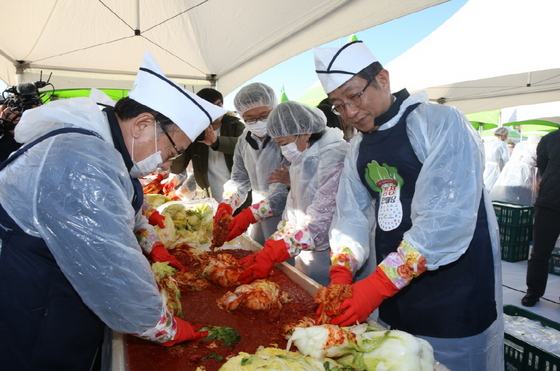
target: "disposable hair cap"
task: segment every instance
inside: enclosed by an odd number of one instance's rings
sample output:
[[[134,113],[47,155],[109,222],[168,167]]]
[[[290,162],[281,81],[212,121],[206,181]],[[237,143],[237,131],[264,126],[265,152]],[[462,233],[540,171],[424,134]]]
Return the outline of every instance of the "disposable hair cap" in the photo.
[[[254,108],[269,106],[273,108],[277,106],[278,100],[274,91],[271,87],[262,83],[251,83],[251,84],[244,86],[236,95],[234,99],[234,105],[238,114],[241,116],[246,112]]]
[[[267,120],[267,132],[273,138],[306,134],[321,133],[326,127],[327,119],[323,112],[319,109],[315,107],[311,107],[294,101],[287,101],[281,103],[275,108],[271,112]]]
[[[495,135],[502,135],[509,136],[509,130],[505,127],[500,127],[495,130]]]
[[[228,111],[218,106],[212,104],[192,93],[184,89],[175,83],[165,77],[159,66],[150,52],[146,51],[142,64],[140,68],[133,86],[129,94],[130,98],[164,115],[174,123],[193,141],[214,121],[219,117],[223,116]]]

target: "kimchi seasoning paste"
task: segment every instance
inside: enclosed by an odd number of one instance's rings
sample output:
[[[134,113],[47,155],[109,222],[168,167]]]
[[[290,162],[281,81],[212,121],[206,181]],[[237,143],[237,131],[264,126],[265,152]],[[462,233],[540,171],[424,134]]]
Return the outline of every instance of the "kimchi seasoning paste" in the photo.
[[[194,370],[203,365],[207,371],[217,371],[227,360],[240,352],[255,353],[259,346],[286,348],[287,341],[284,337],[284,326],[299,322],[304,316],[314,318],[317,305],[309,294],[277,268],[274,268],[271,276],[267,279],[280,285],[283,290],[288,292],[291,298],[290,302],[283,304],[282,308],[265,311],[259,311],[243,308],[228,312],[217,307],[216,301],[229,291],[234,291],[235,287],[225,288],[212,283],[206,288],[200,291],[182,291],[183,318],[192,324],[209,327],[226,326],[236,329],[242,340],[231,348],[225,347],[220,342],[196,340],[187,342],[170,347],[166,347],[132,336],[125,336],[130,371],[181,371]],[[251,253],[243,250],[219,250],[220,254],[226,252],[239,258]],[[197,268],[189,267],[189,271],[193,272]]]

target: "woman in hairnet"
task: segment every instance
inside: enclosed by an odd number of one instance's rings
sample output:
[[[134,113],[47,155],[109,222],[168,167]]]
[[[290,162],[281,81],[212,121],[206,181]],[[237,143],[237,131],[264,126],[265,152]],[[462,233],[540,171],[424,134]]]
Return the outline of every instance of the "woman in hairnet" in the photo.
[[[251,225],[249,236],[258,243],[263,244],[275,230],[285,206],[288,189],[286,185],[281,183],[269,184],[268,177],[270,172],[280,167],[284,160],[278,144],[270,138],[267,132],[267,118],[278,102],[273,89],[263,83],[252,83],[242,88],[236,95],[234,99],[235,108],[244,121],[246,128],[240,136],[234,153],[233,166],[231,174],[231,179],[224,184],[224,192],[215,217],[219,219],[225,213],[230,214],[245,202],[250,190],[253,204],[236,215],[229,226],[234,231],[226,237],[227,242],[248,230]]]
[[[335,199],[339,178],[348,146],[340,130],[326,127],[326,117],[320,110],[292,101],[280,103],[269,115],[267,126],[268,133],[280,147],[284,156],[292,163],[289,169],[291,186],[282,220],[278,225],[277,230],[265,244],[262,250],[246,258],[241,263],[249,268],[239,277],[244,284],[255,279],[267,277],[276,262],[283,262],[295,256],[295,267],[322,285],[328,285],[329,279],[330,252],[328,238],[328,233],[335,208]]]
[[[509,130],[505,127],[500,127],[495,130],[494,136],[493,136],[484,141],[485,161],[485,167],[483,175],[484,183],[486,188],[490,193],[494,186],[502,170],[508,161],[509,159],[510,152],[506,144],[507,139],[509,135]]]
[[[453,107],[429,103],[426,92],[410,95],[406,89],[392,93],[389,75],[363,42],[356,41],[339,48],[314,48],[316,72],[333,105],[332,110],[360,132],[352,139],[340,179],[337,197],[337,208],[331,227],[330,243],[332,264],[338,268],[330,283],[339,280],[340,270],[346,269],[347,280],[357,275],[371,254],[376,256],[377,266],[372,274],[352,284],[352,297],[344,300],[339,307],[340,313],[330,323],[345,326],[365,321],[377,307],[380,320],[388,326],[424,338],[432,345],[436,359],[452,370],[503,370],[503,338],[501,265],[498,227],[491,202],[483,186],[484,159],[481,139],[464,115]],[[368,235],[375,230],[374,239]]]
[[[144,255],[133,232],[149,225],[142,215],[143,196],[139,178],[170,164],[172,158],[183,150],[215,119],[224,114],[224,110],[197,97],[165,78],[148,51],[130,94],[102,112],[91,98],[76,98],[57,101],[26,111],[16,129],[16,139],[25,145],[0,165],[0,331],[2,338],[0,349],[0,367],[4,370],[91,370],[99,354],[106,326],[118,332],[132,334],[168,346],[206,336],[193,326],[170,312],[159,292],[149,262]],[[152,258],[169,256],[165,247],[144,246]]]

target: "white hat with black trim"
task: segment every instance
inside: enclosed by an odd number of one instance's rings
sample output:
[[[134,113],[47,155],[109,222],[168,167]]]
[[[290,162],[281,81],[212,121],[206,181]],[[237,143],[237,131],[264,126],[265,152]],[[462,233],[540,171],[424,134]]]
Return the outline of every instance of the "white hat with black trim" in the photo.
[[[166,116],[172,121],[193,141],[214,121],[221,116],[227,113],[227,110],[211,103],[184,89],[164,76],[159,66],[150,52],[146,51],[142,64],[140,68],[133,86],[128,95],[130,98]]]
[[[369,49],[362,41],[355,41],[345,45],[340,48],[313,48],[316,72],[321,83],[326,93],[330,93],[341,86],[364,68],[378,60]]]

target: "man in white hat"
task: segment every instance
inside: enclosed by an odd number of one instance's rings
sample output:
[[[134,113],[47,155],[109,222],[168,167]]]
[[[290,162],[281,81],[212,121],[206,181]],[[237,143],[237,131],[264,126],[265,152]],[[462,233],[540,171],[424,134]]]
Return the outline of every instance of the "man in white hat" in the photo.
[[[169,164],[172,158],[180,153],[216,118],[226,111],[186,91],[165,77],[150,54],[146,53],[143,64],[128,98],[121,99],[114,107],[101,111],[91,98],[77,98],[53,102],[25,112],[15,131],[16,140],[24,144],[0,169],[0,282],[0,332],[5,336],[0,350],[0,364],[7,370],[90,370],[100,350],[105,326],[122,333],[134,334],[167,346],[206,335],[168,311],[159,293],[148,260],[144,257],[134,232],[150,226],[142,215],[142,188],[137,179]],[[153,260],[171,260],[169,254],[160,246],[145,246]]]
[[[353,285],[353,297],[344,301],[340,307],[341,313],[331,322],[344,326],[363,321],[378,307],[380,320],[390,327],[405,331],[428,340],[434,349],[436,359],[452,370],[503,370],[503,334],[499,240],[497,225],[491,203],[483,189],[484,155],[480,138],[465,117],[453,107],[429,103],[425,92],[411,95],[405,90],[391,94],[389,74],[365,45],[358,40],[340,48],[314,48],[315,64],[318,76],[333,105],[333,111],[358,130],[359,134],[352,140],[338,188],[337,208],[331,228],[331,284],[356,281]],[[364,275],[363,269],[368,258],[378,260],[374,273]]]

